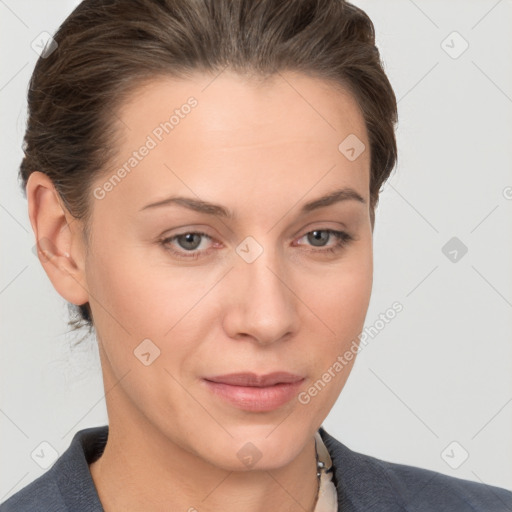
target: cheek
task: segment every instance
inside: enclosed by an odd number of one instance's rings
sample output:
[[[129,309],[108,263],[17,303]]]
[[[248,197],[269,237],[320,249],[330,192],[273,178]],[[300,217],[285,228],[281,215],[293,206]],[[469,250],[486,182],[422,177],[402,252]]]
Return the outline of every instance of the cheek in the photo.
[[[177,270],[171,272],[170,267],[152,265],[146,256],[145,251],[140,251],[135,248],[112,243],[109,250],[97,251],[89,266],[90,270],[87,277],[90,294],[97,303],[96,309],[100,317],[105,317],[105,321],[118,331],[128,332],[135,338],[163,337],[185,313],[185,308],[193,297],[195,288],[190,279],[184,279],[192,275]]]
[[[338,340],[357,334],[362,329],[369,304],[373,285],[373,260],[371,238],[367,239],[358,241],[358,246],[347,251],[346,257],[341,259],[339,265],[336,269],[329,269],[325,271],[325,276],[321,281],[321,287],[313,280],[308,283],[312,303],[324,316],[326,322],[336,334]]]
[[[173,268],[169,265],[150,265],[143,251],[112,243],[109,250],[103,245],[104,250],[97,251],[89,266],[88,285],[92,299],[91,303],[97,331],[102,337],[103,345],[118,378],[127,370],[144,368],[149,383],[155,378],[136,356],[150,351],[150,358],[156,356],[151,366],[162,372],[161,366],[167,368],[173,373],[184,371],[183,365],[190,364],[190,355],[196,351],[203,338],[202,333],[204,326],[211,326],[214,311],[208,298],[201,300],[206,290],[212,288],[217,277],[205,274],[190,268]],[[115,247],[124,247],[116,251]]]
[[[314,306],[313,310],[318,313],[318,317],[329,327],[330,335],[322,336],[318,339],[320,331],[316,328],[317,343],[313,346],[317,349],[314,355],[310,353],[316,360],[314,376],[318,378],[325,372],[332,367],[337,360],[352,348],[356,354],[360,335],[363,329],[371,293],[371,279],[366,275],[358,273],[340,277],[338,282],[329,284],[325,289],[317,293],[318,297],[312,300]],[[349,361],[344,361],[344,370],[335,372],[337,376],[329,386],[329,388],[337,388],[350,372],[356,355]],[[322,333],[329,332],[322,328]],[[311,327],[314,336],[315,329]],[[312,318],[311,322],[318,322]]]
[[[322,281],[307,279],[309,301],[312,309],[332,332],[329,337],[320,339],[310,347],[309,352],[315,360],[313,378],[315,382],[320,379],[315,392],[323,396],[319,400],[315,400],[316,406],[326,410],[335,402],[349,375],[356,358],[360,335],[363,329],[371,295],[373,279],[373,260],[370,240],[362,243],[343,260],[336,271],[331,269]],[[315,355],[311,354],[312,348],[316,348]],[[325,375],[329,370],[332,375]],[[314,337],[315,329],[311,327]],[[318,321],[312,318],[311,322]],[[319,332],[316,328],[317,337]]]

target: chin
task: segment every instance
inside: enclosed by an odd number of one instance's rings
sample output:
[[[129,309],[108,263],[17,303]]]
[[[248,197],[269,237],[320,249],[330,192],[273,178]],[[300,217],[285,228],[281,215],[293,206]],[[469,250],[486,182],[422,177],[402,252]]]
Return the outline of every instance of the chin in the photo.
[[[273,470],[285,466],[295,459],[304,448],[310,436],[305,428],[289,430],[286,426],[286,421],[281,425],[277,423],[269,425],[240,427],[235,431],[229,430],[234,437],[223,436],[223,442],[213,443],[222,450],[219,455],[214,465],[230,471]]]

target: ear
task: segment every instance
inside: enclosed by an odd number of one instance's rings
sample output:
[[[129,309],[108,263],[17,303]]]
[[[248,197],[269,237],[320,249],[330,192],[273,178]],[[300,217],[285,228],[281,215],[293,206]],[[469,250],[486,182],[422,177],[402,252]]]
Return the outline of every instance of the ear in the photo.
[[[35,235],[39,259],[45,271],[57,292],[66,300],[76,305],[80,305],[90,301],[84,272],[85,248],[82,237],[82,223],[73,217],[68,211],[64,205],[50,178],[42,172],[35,171],[29,176],[26,189],[30,222]]]

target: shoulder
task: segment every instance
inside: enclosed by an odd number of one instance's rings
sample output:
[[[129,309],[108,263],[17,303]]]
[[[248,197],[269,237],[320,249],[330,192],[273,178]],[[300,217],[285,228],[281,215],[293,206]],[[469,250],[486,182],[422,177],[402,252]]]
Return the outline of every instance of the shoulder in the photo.
[[[512,512],[512,492],[506,489],[478,482],[471,481],[447,475],[427,469],[380,460],[373,458],[372,462],[380,467],[389,479],[390,484],[410,510],[426,511],[435,510],[465,511],[498,512]]]
[[[0,512],[34,512],[44,510],[51,510],[57,512],[63,512],[68,510],[62,500],[59,489],[53,474],[52,468],[16,493],[0,505]]]
[[[512,512],[512,492],[503,488],[450,476],[422,468],[387,461],[353,451],[331,436],[321,427],[320,432],[333,461],[335,486],[337,487],[340,509],[348,511],[361,511],[390,512],[394,511],[423,512],[445,511],[456,512]]]
[[[56,461],[51,468],[5,501],[0,506],[0,512],[39,512],[43,511],[62,512],[102,512],[102,508],[90,472],[88,464],[101,454],[105,445],[108,434],[108,425],[83,429],[75,433],[70,445]]]

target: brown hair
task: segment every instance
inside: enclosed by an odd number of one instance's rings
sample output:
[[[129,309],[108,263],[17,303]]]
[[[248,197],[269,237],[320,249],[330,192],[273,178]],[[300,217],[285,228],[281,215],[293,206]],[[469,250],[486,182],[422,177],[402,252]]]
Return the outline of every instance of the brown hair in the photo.
[[[370,210],[372,225],[381,187],[389,176],[398,158],[394,130],[397,119],[396,98],[383,68],[375,41],[374,25],[364,11],[343,0],[84,0],[61,25],[54,36],[58,48],[38,59],[30,83],[28,95],[28,122],[24,142],[24,155],[19,174],[25,196],[28,177],[35,169],[49,175],[70,214],[84,222],[84,238],[89,239],[90,185],[105,170],[116,149],[114,124],[116,120],[116,110],[136,87],[159,74],[183,78],[197,71],[218,73],[227,67],[239,73],[264,78],[286,70],[297,71],[326,80],[351,92],[364,115],[370,143]],[[69,304],[70,311],[76,318],[68,323],[74,330],[86,324],[93,328],[91,309],[87,303],[80,306]]]

